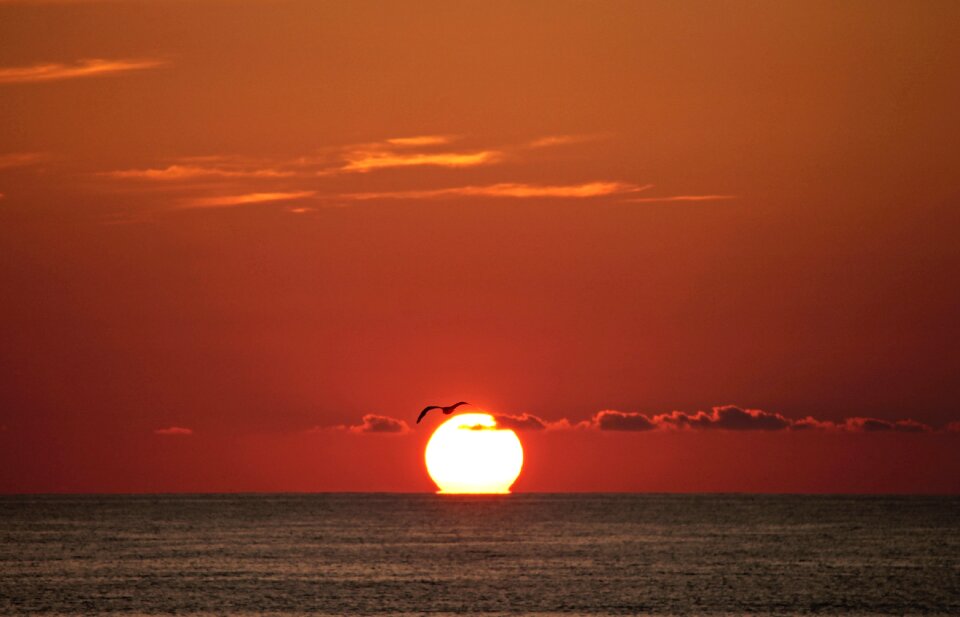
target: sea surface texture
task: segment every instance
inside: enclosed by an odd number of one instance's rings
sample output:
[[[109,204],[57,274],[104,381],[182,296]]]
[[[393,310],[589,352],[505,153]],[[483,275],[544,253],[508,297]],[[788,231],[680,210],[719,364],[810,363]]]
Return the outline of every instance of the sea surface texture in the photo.
[[[960,614],[960,499],[949,497],[837,497],[689,495],[532,495],[480,496],[323,494],[309,495],[111,496],[0,496],[0,615],[251,615],[446,614],[855,615]]]

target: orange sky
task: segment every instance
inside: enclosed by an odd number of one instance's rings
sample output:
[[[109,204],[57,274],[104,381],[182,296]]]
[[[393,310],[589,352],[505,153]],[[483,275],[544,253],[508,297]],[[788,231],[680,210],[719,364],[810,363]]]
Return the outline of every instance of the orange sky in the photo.
[[[217,0],[150,2],[0,0],[0,491],[431,490],[421,456],[431,423],[407,430],[423,405],[468,400],[495,414],[526,415],[527,466],[516,490],[960,492],[960,352],[958,265],[960,226],[960,6],[955,3],[474,2],[398,3]]]

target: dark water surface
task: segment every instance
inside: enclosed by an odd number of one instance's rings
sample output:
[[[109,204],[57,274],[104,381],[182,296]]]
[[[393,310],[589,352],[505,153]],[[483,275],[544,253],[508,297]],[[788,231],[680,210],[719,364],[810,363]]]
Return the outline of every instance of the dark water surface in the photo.
[[[88,496],[0,497],[0,614],[86,615],[527,614],[654,614],[658,615],[807,614],[851,615],[960,614],[960,497],[837,497],[690,495],[517,495],[482,497],[333,494],[327,495]]]

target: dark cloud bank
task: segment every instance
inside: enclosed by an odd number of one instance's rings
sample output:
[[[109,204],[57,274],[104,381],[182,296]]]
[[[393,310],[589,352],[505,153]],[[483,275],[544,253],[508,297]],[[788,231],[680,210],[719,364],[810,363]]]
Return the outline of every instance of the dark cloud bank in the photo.
[[[851,417],[838,422],[817,419],[809,416],[799,419],[791,419],[778,413],[726,405],[715,407],[711,410],[692,413],[677,411],[653,415],[636,412],[606,410],[596,413],[590,420],[574,423],[566,419],[550,421],[528,413],[518,415],[493,414],[499,428],[521,431],[570,430],[588,430],[641,432],[677,430],[776,431],[837,431],[859,433],[894,432],[907,433],[920,433],[937,432],[933,427],[912,419],[890,420],[866,417]],[[401,433],[409,430],[407,423],[401,420],[373,414],[364,415],[362,425],[348,427],[350,431],[360,433]],[[942,429],[948,432],[960,432],[960,422],[952,422]]]
[[[644,431],[666,429],[724,430],[735,431],[838,430],[852,432],[875,432],[884,431],[907,432],[932,432],[932,427],[911,419],[891,421],[873,418],[857,417],[848,418],[841,422],[819,420],[810,416],[800,419],[787,418],[779,413],[748,409],[728,405],[713,408],[710,412],[700,411],[693,413],[677,411],[665,414],[653,415],[615,411],[601,411],[593,417],[591,424],[599,430],[628,431]]]
[[[362,423],[358,425],[347,427],[349,431],[356,433],[403,433],[410,430],[406,422],[389,417],[375,414],[365,414],[362,419]]]

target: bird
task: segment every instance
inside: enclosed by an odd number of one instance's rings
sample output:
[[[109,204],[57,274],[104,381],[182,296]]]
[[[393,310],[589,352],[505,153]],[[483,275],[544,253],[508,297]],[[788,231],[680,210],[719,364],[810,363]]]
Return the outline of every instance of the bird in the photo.
[[[454,410],[463,405],[471,405],[467,402],[462,401],[446,407],[434,405],[425,407],[420,413],[416,422],[418,424],[428,412],[434,409],[441,409],[444,415],[450,415]]]

